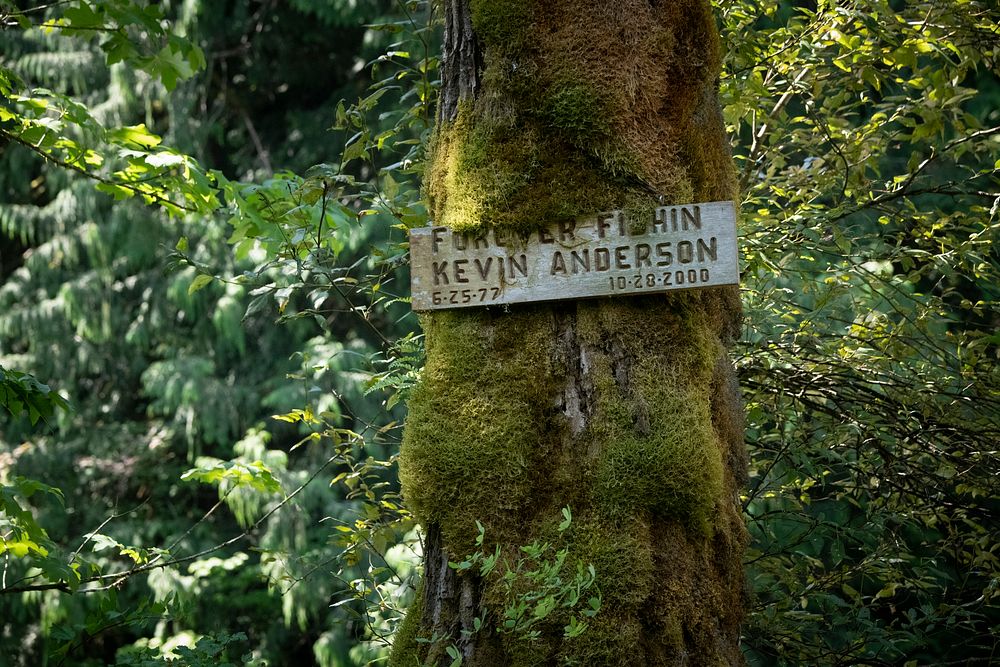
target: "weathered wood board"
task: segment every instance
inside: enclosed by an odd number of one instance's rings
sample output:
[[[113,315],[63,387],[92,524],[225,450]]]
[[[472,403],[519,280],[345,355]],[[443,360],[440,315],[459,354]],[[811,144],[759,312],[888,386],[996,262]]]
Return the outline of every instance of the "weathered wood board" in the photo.
[[[643,229],[630,225],[622,211],[599,214],[572,222],[560,223],[525,237],[491,231],[477,237],[456,234],[444,226],[412,229],[410,235],[412,307],[415,311],[651,293],[723,285],[738,284],[739,276],[735,214],[733,202],[711,202],[658,208]]]

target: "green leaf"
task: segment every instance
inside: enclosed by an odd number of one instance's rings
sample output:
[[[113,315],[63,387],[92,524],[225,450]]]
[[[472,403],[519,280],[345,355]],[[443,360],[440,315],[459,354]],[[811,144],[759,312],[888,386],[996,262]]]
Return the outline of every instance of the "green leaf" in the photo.
[[[75,29],[83,29],[100,28],[104,27],[104,21],[102,15],[96,11],[88,3],[81,2],[75,6],[72,6],[64,10],[63,15],[64,20],[67,27]]]
[[[186,157],[169,151],[162,151],[162,152],[151,154],[145,157],[145,162],[154,167],[161,167],[181,165],[186,163]]]
[[[162,139],[148,130],[144,124],[117,128],[108,132],[108,141],[114,143],[127,146],[131,146],[148,149],[156,146],[160,144]]]
[[[192,281],[188,288],[187,293],[190,295],[202,289],[213,281],[214,277],[206,274],[198,274]]]
[[[562,508],[563,521],[559,524],[558,528],[559,532],[563,532],[569,528],[572,522],[572,517],[570,508],[568,506]]]
[[[851,243],[838,226],[833,226],[832,232],[835,243],[839,250],[845,255],[851,254]]]

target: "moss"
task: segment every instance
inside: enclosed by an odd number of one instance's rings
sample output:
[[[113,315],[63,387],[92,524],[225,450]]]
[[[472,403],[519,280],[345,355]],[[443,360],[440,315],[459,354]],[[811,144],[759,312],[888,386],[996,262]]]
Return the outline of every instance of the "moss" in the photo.
[[[569,552],[563,571],[565,577],[571,577],[578,565],[594,565],[603,602],[602,610],[596,617],[587,621],[589,627],[582,636],[564,640],[563,628],[569,621],[569,612],[556,610],[541,628],[541,636],[535,641],[523,641],[513,635],[502,635],[503,645],[512,666],[560,664],[603,665],[633,665],[634,652],[630,650],[638,640],[641,628],[635,617],[657,583],[650,549],[649,526],[638,519],[618,525],[619,530],[608,530],[609,518],[584,511],[567,531],[561,532],[556,528],[562,518],[558,510],[541,512],[538,520],[522,537],[552,545],[551,553],[565,548]],[[514,543],[505,545],[502,566],[485,587],[483,601],[487,608],[501,611],[514,603],[501,579],[505,567],[511,568],[523,554]],[[579,605],[586,609],[588,598],[598,592],[593,590],[585,593]]]
[[[584,6],[566,0],[534,1],[477,0],[471,3],[473,24],[484,49],[483,93],[476,101],[466,101],[454,122],[439,124],[425,182],[436,223],[467,231],[486,226],[523,230],[605,210],[629,207],[633,200],[661,195],[667,204],[732,198],[736,183],[722,123],[715,100],[714,80],[719,67],[719,43],[710,9],[705,3],[690,0],[674,3],[629,2]]]
[[[740,601],[718,583],[737,577],[743,537],[738,515],[724,503],[728,492],[723,482],[724,445],[713,427],[711,388],[721,350],[710,297],[679,293],[664,310],[661,298],[576,303],[576,334],[588,352],[594,407],[589,429],[577,439],[579,449],[567,449],[567,425],[556,404],[568,377],[554,339],[556,321],[545,306],[514,307],[509,311],[442,311],[424,319],[429,356],[422,383],[412,398],[400,465],[406,500],[421,522],[439,524],[448,552],[457,556],[475,551],[476,519],[487,527],[486,553],[499,544],[508,567],[521,557],[518,547],[539,540],[569,549],[568,572],[578,563],[594,565],[605,606],[582,636],[564,641],[561,630],[569,617],[555,613],[537,642],[524,642],[505,634],[500,641],[512,665],[551,664],[567,659],[580,664],[633,665],[638,640],[654,643],[642,650],[649,665],[671,664],[668,648],[703,642],[707,653],[712,650],[713,617],[738,612]],[[514,602],[496,580],[483,587],[483,607],[499,614]],[[556,529],[565,504],[574,507],[574,525],[563,535]],[[698,598],[691,597],[692,581],[696,582]],[[715,560],[725,564],[721,578]]]
[[[713,429],[710,390],[721,347],[699,310],[689,305],[679,316],[667,317],[648,308],[648,301],[633,300],[582,303],[578,326],[581,337],[597,347],[610,337],[635,360],[628,369],[614,368],[612,356],[595,356],[591,370],[596,407],[587,438],[596,444],[600,454],[578,478],[556,455],[565,431],[565,420],[554,408],[564,377],[553,361],[552,321],[531,307],[508,313],[452,311],[425,318],[428,360],[423,381],[414,394],[404,442],[400,473],[408,502],[421,521],[440,523],[450,542],[471,551],[477,517],[492,532],[535,515],[530,503],[559,492],[559,503],[566,503],[567,487],[579,480],[586,484],[588,502],[604,507],[611,518],[646,510],[655,515],[677,518],[707,534],[722,486],[722,448]]]
[[[738,575],[742,525],[720,510],[724,498],[723,447],[713,427],[710,389],[721,347],[702,299],[692,293],[670,296],[670,315],[653,307],[650,300],[598,302],[584,306],[578,324],[581,338],[598,347],[612,338],[623,356],[597,356],[592,360],[596,409],[589,434],[599,451],[590,469],[590,514],[574,550],[580,559],[595,563],[607,608],[571,651],[584,664],[627,664],[636,654],[637,639],[629,638],[634,630],[649,644],[640,651],[646,664],[675,664],[670,647],[682,647],[698,640],[689,636],[692,627],[703,622],[705,637],[713,637],[710,620],[719,614],[739,613],[740,598],[731,599],[731,577],[718,577],[710,562],[719,557]],[[692,599],[692,580],[703,595]]]
[[[571,81],[552,86],[546,95],[542,110],[542,115],[550,127],[567,137],[574,145],[585,149],[591,142],[605,140],[611,135],[611,128],[608,111],[605,103],[594,90],[583,83]]]
[[[553,544],[553,549],[569,549],[565,573],[574,572],[578,563],[594,565],[603,606],[580,637],[563,639],[563,628],[570,616],[565,612],[554,612],[541,627],[540,637],[529,642],[508,634],[500,636],[508,661],[504,663],[513,666],[565,664],[616,666],[645,665],[677,665],[683,651],[696,649],[706,665],[734,664],[730,657],[720,656],[713,640],[718,630],[717,619],[739,613],[740,599],[718,580],[718,573],[704,554],[712,552],[709,544],[701,537],[692,538],[677,522],[663,532],[663,523],[657,522],[656,528],[641,510],[624,517],[611,517],[595,506],[576,517],[570,530],[562,534],[554,529],[559,515],[549,516],[541,523],[531,527],[532,539]],[[506,588],[499,583],[503,567],[485,587],[483,604],[499,615],[516,600],[506,598]],[[514,545],[504,547],[504,563],[510,568],[521,553]],[[739,568],[738,556],[730,565]]]
[[[531,0],[471,0],[470,5],[473,28],[477,35],[490,49],[502,54],[516,52],[524,47],[530,34],[529,28],[533,15]]]
[[[561,423],[555,419],[551,399],[559,374],[551,367],[547,327],[530,311],[502,315],[505,326],[493,327],[490,313],[445,312],[424,320],[428,344],[424,379],[412,398],[399,473],[409,505],[421,522],[439,523],[451,553],[461,554],[473,552],[477,518],[493,536],[516,536],[525,516],[531,516],[533,499],[546,481],[545,471],[551,467],[551,450],[562,434]]]
[[[421,610],[424,604],[424,588],[422,580],[414,598],[401,625],[393,637],[393,644],[388,663],[389,667],[419,667],[424,664],[424,657],[417,639],[420,635]]]
[[[487,228],[523,231],[597,212],[621,207],[631,197],[637,197],[640,190],[619,180],[609,179],[598,159],[573,149],[563,137],[545,131],[537,122],[514,123],[479,120],[471,104],[462,104],[456,120],[436,136],[432,150],[432,158],[425,180],[425,187],[432,205],[432,215],[437,223],[465,232],[473,232]]]
[[[633,615],[620,614],[607,616],[598,623],[592,623],[585,633],[568,644],[561,657],[566,661],[560,664],[593,665],[600,665],[608,667],[630,667],[640,664],[645,666],[650,664],[642,660],[640,653],[636,650],[641,644],[643,629],[641,622]]]
[[[596,316],[584,334],[600,339],[613,334],[624,349],[631,353],[631,367],[617,370],[617,375],[626,375],[624,383],[617,377],[610,358],[598,359],[594,370],[597,410],[589,436],[601,444],[601,455],[595,467],[594,502],[603,505],[613,517],[644,508],[656,515],[674,517],[705,533],[711,533],[711,518],[722,489],[722,455],[712,424],[710,393],[715,362],[722,350],[698,311],[689,307],[673,318],[651,315],[648,302],[631,300],[596,305]],[[676,305],[685,306],[682,296]]]
[[[597,512],[590,512],[578,519],[571,535],[571,549],[578,562],[594,565],[600,590],[604,599],[607,614],[612,615],[618,610],[637,608],[649,595],[656,582],[656,574],[653,568],[653,558],[648,537],[649,524],[639,518],[640,512],[618,525],[619,530],[608,531],[612,518]],[[598,617],[602,623],[606,622],[605,617]]]
[[[639,195],[634,194],[626,198],[623,208],[629,228],[630,233],[639,235],[645,233],[650,220],[654,218],[655,210],[659,205],[659,201],[648,194]]]

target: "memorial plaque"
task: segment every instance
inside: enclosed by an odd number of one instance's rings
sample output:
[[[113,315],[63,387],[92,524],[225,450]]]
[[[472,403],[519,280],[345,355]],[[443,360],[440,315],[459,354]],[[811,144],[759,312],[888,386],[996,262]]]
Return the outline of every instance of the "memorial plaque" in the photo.
[[[623,212],[615,211],[554,225],[524,236],[490,230],[480,235],[460,235],[444,227],[417,228],[410,231],[412,307],[415,311],[664,292],[674,290],[738,284],[739,277],[734,204],[729,201],[660,207],[645,224],[630,224]]]

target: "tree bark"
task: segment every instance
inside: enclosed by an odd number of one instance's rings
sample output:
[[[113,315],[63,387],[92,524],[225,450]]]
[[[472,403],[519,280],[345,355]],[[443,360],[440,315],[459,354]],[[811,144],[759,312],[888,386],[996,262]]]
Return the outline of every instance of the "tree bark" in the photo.
[[[738,639],[746,596],[741,561],[746,538],[737,497],[746,469],[740,400],[734,372],[724,349],[738,332],[740,302],[736,288],[712,288],[660,295],[433,313],[423,318],[428,352],[424,378],[412,397],[400,464],[404,495],[425,529],[424,578],[420,595],[396,640],[391,665],[450,664],[449,647],[462,653],[463,665],[742,665]],[[656,205],[735,198],[735,182],[717,98],[718,44],[709,4],[703,0],[598,2],[593,0],[446,0],[439,122],[425,177],[435,223],[472,233],[489,227],[522,231],[580,215],[623,208],[638,221]],[[563,577],[571,579],[576,567],[594,566],[603,606],[580,636],[566,638],[563,628],[573,611],[555,612],[536,625],[537,636],[503,629],[505,613],[531,593],[520,578],[513,587],[502,585],[503,572],[523,572],[537,566],[520,547],[543,543],[568,553]],[[488,556],[499,546],[499,565],[488,575],[448,566],[477,552]],[[564,506],[573,512],[569,529],[558,529]],[[485,529],[484,545],[476,545],[477,520]]]

